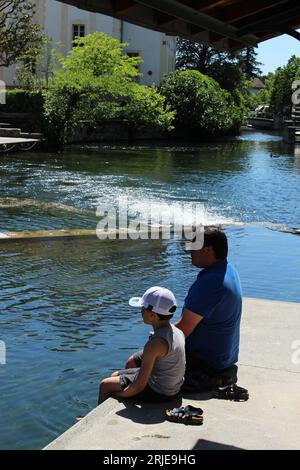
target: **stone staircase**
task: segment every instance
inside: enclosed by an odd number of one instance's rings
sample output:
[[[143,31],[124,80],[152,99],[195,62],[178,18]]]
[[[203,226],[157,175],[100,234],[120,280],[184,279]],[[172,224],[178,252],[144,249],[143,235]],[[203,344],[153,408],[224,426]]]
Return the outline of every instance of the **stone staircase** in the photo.
[[[22,132],[21,128],[17,127],[15,127],[11,124],[6,122],[4,123],[0,123],[0,137],[12,138],[33,139],[43,139],[43,134],[40,133]]]

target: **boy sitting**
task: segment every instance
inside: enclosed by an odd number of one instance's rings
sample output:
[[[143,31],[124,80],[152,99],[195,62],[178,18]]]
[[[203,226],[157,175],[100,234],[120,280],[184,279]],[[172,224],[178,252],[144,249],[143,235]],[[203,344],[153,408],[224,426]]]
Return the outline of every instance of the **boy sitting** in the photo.
[[[134,307],[141,307],[141,312],[144,323],[153,326],[154,331],[145,346],[143,352],[138,361],[135,357],[129,359],[132,368],[114,372],[111,377],[105,379],[100,383],[99,404],[111,396],[126,398],[134,397],[141,401],[161,402],[169,400],[177,396],[184,381],[185,365],[185,336],[180,330],[169,322],[177,308],[175,297],[170,290],[156,286],[147,290],[141,298],[135,297],[130,299],[129,304]]]

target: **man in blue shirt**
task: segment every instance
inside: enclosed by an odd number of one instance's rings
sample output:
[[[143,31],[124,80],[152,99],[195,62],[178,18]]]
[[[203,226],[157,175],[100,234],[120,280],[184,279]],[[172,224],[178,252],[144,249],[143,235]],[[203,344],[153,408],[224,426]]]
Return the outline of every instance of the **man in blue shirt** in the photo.
[[[186,358],[187,362],[185,380],[183,391],[214,391],[214,395],[220,398],[230,398],[227,392],[233,393],[241,389],[235,385],[237,381],[237,368],[236,363],[238,359],[240,334],[240,324],[242,309],[242,293],[239,275],[233,266],[227,261],[228,249],[228,243],[225,233],[217,229],[206,229],[204,235],[204,243],[201,249],[190,251],[193,266],[202,268],[186,297],[181,319],[177,322],[176,326],[183,331],[186,337]]]

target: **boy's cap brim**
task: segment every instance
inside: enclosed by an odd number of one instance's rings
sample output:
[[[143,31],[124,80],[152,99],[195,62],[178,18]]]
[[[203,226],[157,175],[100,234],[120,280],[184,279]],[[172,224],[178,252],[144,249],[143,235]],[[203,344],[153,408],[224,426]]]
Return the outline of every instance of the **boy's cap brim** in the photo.
[[[139,308],[143,307],[157,314],[169,316],[175,312],[177,304],[174,294],[169,290],[165,288],[156,286],[150,288],[144,293],[142,297],[134,297],[130,298],[129,303],[130,306]]]
[[[129,305],[132,307],[142,307],[144,306],[142,297],[132,297],[129,301]]]

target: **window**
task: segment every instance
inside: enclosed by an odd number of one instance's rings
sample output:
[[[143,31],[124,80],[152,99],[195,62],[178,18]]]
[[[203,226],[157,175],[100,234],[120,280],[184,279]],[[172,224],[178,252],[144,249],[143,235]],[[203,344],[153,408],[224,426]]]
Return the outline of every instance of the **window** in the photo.
[[[139,52],[126,52],[126,54],[130,57],[139,57],[140,53],[139,55]]]
[[[140,53],[138,52],[130,52],[130,51],[125,53],[131,58],[140,57]],[[140,82],[140,78],[139,76],[135,78],[135,81],[139,83]],[[137,72],[138,71],[140,71],[140,65],[136,65]]]
[[[72,27],[72,36],[73,46],[76,46],[76,44],[74,44],[74,40],[78,38],[79,37],[84,37],[85,35],[85,25],[79,24],[73,24]]]

